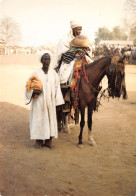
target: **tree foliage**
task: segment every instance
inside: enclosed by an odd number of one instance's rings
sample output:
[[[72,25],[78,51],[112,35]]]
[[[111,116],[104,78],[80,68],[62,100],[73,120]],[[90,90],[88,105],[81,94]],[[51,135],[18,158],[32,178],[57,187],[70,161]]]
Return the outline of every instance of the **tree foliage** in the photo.
[[[119,26],[115,26],[111,32],[108,28],[104,27],[99,28],[97,32],[95,33],[96,37],[95,42],[97,43],[101,40],[125,40],[127,39],[127,35],[124,33],[123,28],[122,30]]]
[[[112,39],[117,40],[126,40],[127,39],[127,35],[124,33],[123,29],[118,26],[116,26],[113,28],[112,35]]]
[[[136,44],[136,0],[127,0],[125,1],[126,17],[124,21],[124,25],[125,29],[126,30],[128,34],[128,38],[129,40],[133,40],[134,44]]]
[[[9,45],[17,45],[20,41],[21,39],[21,35],[19,25],[10,18],[8,17],[4,18],[3,18],[0,23],[0,39],[4,41]]]
[[[127,13],[126,11],[127,17],[128,19],[129,17],[129,23],[130,21],[131,25],[136,26],[136,0],[126,0],[125,2],[125,6]]]
[[[126,4],[127,10],[129,10],[130,13],[131,11],[132,15],[135,15],[136,17],[136,0],[126,0]]]
[[[96,38],[99,40],[107,40],[111,39],[111,34],[109,30],[105,27],[102,27],[98,29],[98,32],[96,32]]]
[[[134,42],[135,45],[136,43],[136,26],[132,28],[130,33],[130,37]]]

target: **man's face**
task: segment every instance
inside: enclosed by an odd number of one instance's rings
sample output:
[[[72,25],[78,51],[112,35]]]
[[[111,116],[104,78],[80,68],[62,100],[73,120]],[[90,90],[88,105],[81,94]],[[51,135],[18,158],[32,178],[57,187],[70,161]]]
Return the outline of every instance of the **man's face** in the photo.
[[[50,63],[50,55],[47,53],[45,53],[42,58],[41,61],[44,67],[48,67]]]
[[[73,34],[75,37],[80,35],[82,30],[82,27],[76,27],[74,28],[73,29]]]

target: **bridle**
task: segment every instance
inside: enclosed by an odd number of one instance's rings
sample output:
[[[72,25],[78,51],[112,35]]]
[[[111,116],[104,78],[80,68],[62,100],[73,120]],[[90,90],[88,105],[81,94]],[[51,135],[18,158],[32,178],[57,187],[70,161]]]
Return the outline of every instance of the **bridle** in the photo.
[[[86,73],[85,65],[89,63],[87,61],[85,56],[86,55],[82,56],[82,72],[81,72],[83,76],[84,74],[85,79],[87,83],[91,88],[92,90],[98,93],[102,92],[104,91],[98,90],[90,83]],[[111,60],[111,58],[109,58],[108,63],[109,67],[108,65],[108,68],[110,70],[109,68]],[[106,91],[106,90],[107,89],[103,90]],[[107,71],[109,72],[111,71],[109,71]]]

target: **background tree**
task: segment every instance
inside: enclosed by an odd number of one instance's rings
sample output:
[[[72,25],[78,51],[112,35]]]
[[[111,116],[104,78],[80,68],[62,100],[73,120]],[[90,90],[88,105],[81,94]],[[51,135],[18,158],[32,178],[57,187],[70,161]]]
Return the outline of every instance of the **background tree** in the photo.
[[[130,17],[131,21],[134,25],[135,27],[136,23],[136,0],[126,0],[125,4],[125,8],[128,14],[127,13],[127,17]]]
[[[127,38],[127,36],[123,29],[118,26],[115,26],[112,31],[111,31],[105,27],[102,27],[97,30],[99,31],[95,33],[96,38],[95,39],[95,43],[99,43],[101,39],[102,40],[126,40]]]
[[[128,40],[133,40],[134,44],[136,44],[136,0],[126,0],[125,3],[125,9],[127,18],[125,18],[124,26],[126,31],[128,34]]]
[[[95,33],[96,39],[95,38],[96,43],[99,43],[100,40],[111,40],[112,39],[112,35],[110,31],[109,32],[108,28],[104,27],[101,27],[97,30],[99,31]]]
[[[4,41],[9,45],[18,45],[21,40],[21,34],[19,26],[16,22],[11,19],[13,18],[5,17],[7,18],[3,18],[0,23],[0,39]]]
[[[132,28],[130,34],[130,39],[133,40],[133,41],[136,46],[136,26]]]
[[[125,34],[123,30],[121,27],[117,26],[115,26],[112,31],[111,34],[112,32],[112,39],[115,40],[126,40],[127,38],[126,32]]]

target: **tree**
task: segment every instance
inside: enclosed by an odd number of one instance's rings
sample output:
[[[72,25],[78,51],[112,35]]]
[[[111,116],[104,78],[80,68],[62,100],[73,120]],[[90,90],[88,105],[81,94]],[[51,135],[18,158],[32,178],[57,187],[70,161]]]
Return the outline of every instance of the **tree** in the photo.
[[[136,23],[136,0],[126,0],[125,2],[125,6],[127,13],[127,18],[129,18],[129,21],[134,27]]]
[[[126,18],[125,17],[123,22],[124,30],[127,34],[127,40],[133,40],[134,42],[134,37],[130,34],[132,34],[131,31],[136,25],[136,0],[125,0],[125,4]]]
[[[132,14],[136,14],[136,0],[126,0],[126,5],[128,9],[128,10],[132,12]]]
[[[135,45],[136,44],[136,26],[132,28],[130,33],[130,37],[133,41]]]
[[[125,34],[123,30],[123,28],[122,30],[119,26],[115,26],[112,31],[108,30],[106,27],[102,27],[97,30],[99,31],[94,34],[96,35],[95,42],[98,43],[99,43],[101,39],[102,40],[126,40],[127,38],[126,32]]]
[[[127,38],[127,36],[124,32],[119,26],[115,26],[113,29],[112,34],[112,39],[117,40],[126,40]]]
[[[97,30],[99,31],[95,33],[97,42],[100,40],[108,40],[112,39],[112,35],[110,31],[105,27],[102,27]]]
[[[20,41],[21,39],[21,35],[19,25],[10,18],[8,17],[7,17],[3,19],[2,20],[0,23],[0,39],[4,41],[9,45],[17,45]]]

